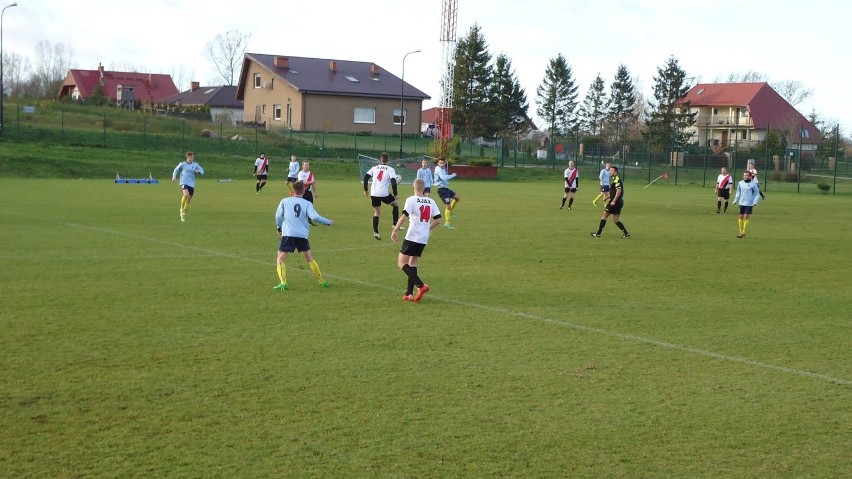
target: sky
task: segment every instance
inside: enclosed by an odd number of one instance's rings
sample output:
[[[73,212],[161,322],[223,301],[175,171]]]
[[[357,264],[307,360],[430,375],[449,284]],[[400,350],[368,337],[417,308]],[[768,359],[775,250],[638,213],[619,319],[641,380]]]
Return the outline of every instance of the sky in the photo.
[[[656,73],[672,55],[694,83],[724,81],[732,74],[759,73],[769,82],[796,81],[814,94],[796,108],[807,117],[814,110],[827,124],[840,124],[842,135],[852,135],[852,98],[847,87],[852,61],[848,30],[852,24],[852,1],[824,0],[818,2],[746,0],[458,0],[457,37],[464,38],[474,24],[479,26],[493,60],[500,52],[507,55],[530,104],[529,114],[536,120],[536,88],[541,84],[549,61],[561,53],[566,58],[579,88],[579,103],[598,73],[604,79],[607,93],[620,63],[628,68],[640,93],[650,99]],[[189,81],[200,81],[202,85],[220,84],[204,46],[231,29],[250,34],[247,52],[254,53],[373,62],[399,77],[404,70],[404,80],[432,97],[424,103],[424,109],[439,105],[442,63],[441,20],[443,0],[309,0],[255,0],[242,4],[197,0],[147,0],[133,4],[119,4],[112,0],[17,0],[18,6],[6,9],[2,21],[2,47],[5,54],[15,53],[34,62],[39,41],[64,46],[71,55],[71,68],[95,70],[100,62],[108,70],[137,71],[172,74],[180,91],[189,89]]]

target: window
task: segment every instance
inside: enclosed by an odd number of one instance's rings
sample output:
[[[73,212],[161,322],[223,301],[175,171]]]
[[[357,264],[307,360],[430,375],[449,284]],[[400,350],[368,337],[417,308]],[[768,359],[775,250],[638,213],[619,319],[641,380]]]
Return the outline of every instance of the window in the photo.
[[[718,108],[713,108],[712,110],[712,114],[714,115],[718,114]]]
[[[402,117],[400,119],[400,112],[401,110],[399,108],[395,108],[393,114],[393,123],[397,125],[402,124],[406,124],[406,110],[402,110]]]
[[[257,89],[262,87],[261,78],[261,77],[260,73],[254,73],[253,77],[254,81],[254,88]]]
[[[262,114],[264,114],[264,116],[267,112],[266,105],[264,105],[266,104],[262,105]]]
[[[282,108],[280,104],[277,104],[273,105],[273,116],[275,120],[281,120],[282,110]]]
[[[354,107],[354,123],[364,123],[375,124],[375,108],[365,107]]]
[[[344,77],[349,81],[353,83],[359,83],[359,80],[356,78],[348,75]]]
[[[269,85],[269,89],[274,90],[274,83],[275,79],[273,77],[270,81]]]
[[[746,140],[748,139],[748,130],[743,130],[741,133],[741,139]]]

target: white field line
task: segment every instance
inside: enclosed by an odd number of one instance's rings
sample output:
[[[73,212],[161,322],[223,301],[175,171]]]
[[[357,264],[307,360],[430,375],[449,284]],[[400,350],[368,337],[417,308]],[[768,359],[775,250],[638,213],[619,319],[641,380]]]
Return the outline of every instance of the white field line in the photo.
[[[577,330],[641,344],[646,344],[672,350],[680,351],[733,363],[743,364],[767,370],[813,379],[844,386],[852,386],[852,381],[814,372],[766,363],[738,356],[732,356],[674,343],[577,324],[557,319],[543,317],[527,313],[448,298],[429,293],[430,299],[513,317],[557,325]],[[57,224],[91,230],[134,239],[146,241],[203,253],[212,256],[235,259],[273,267],[275,262],[254,259],[232,254],[190,246],[175,242],[146,237],[107,228],[57,221]],[[328,277],[373,289],[381,289],[397,292],[398,288],[335,275],[325,274]]]

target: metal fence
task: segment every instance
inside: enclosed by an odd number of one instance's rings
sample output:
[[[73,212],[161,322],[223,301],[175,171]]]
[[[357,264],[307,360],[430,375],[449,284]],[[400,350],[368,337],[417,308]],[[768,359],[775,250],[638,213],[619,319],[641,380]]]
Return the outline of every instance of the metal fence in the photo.
[[[265,129],[256,125],[240,127],[222,122],[216,123],[137,112],[93,110],[85,107],[55,104],[42,108],[11,104],[7,107],[4,137],[11,140],[47,144],[140,150],[174,150],[177,154],[188,150],[226,157],[249,157],[264,152],[269,156],[284,158],[292,154],[316,158],[357,159],[359,154],[376,157],[385,151],[402,158],[433,154],[434,139],[418,135],[385,135],[348,132],[300,132],[284,129]],[[715,154],[710,147],[693,147],[683,150],[654,150],[649,142],[633,141],[603,142],[574,135],[547,144],[538,139],[524,138],[480,138],[458,141],[450,155],[464,162],[490,160],[500,167],[541,167],[561,170],[570,159],[586,170],[597,171],[605,162],[620,166],[624,179],[645,179],[649,182],[665,173],[671,185],[690,184],[713,187],[720,168],[724,166],[736,177],[750,160],[756,164],[763,190],[791,190],[803,192],[852,194],[852,166],[839,147],[826,154],[811,153],[800,146],[783,150],[761,149],[750,143]]]

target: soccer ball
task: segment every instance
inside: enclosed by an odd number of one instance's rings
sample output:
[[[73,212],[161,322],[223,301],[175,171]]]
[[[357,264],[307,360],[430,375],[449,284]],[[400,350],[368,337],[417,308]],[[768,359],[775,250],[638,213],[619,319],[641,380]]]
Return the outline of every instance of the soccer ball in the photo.
[[[402,176],[403,175],[397,174],[395,178],[397,183],[398,184],[402,182]]]

